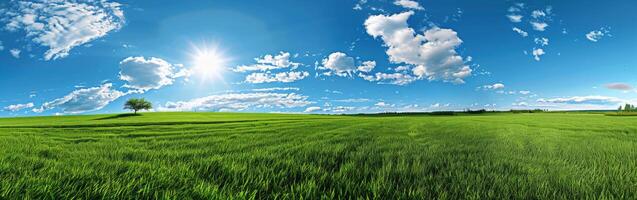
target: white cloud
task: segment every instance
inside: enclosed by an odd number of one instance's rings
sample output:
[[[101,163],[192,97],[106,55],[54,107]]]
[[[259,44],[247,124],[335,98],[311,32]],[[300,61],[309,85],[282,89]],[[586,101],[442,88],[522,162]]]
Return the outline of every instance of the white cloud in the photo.
[[[455,49],[463,42],[458,37],[456,32],[450,29],[443,29],[435,27],[425,31],[424,35],[416,34],[414,30],[408,26],[407,21],[415,12],[409,11],[398,14],[390,15],[374,15],[369,17],[364,23],[367,33],[375,38],[380,37],[388,49],[386,53],[389,57],[390,61],[394,63],[404,63],[416,66],[413,70],[413,74],[419,78],[426,78],[429,80],[439,80],[448,81],[456,83],[464,83],[463,79],[471,74],[471,69],[465,63],[462,57],[458,55]]]
[[[586,34],[586,38],[591,41],[596,42],[603,37],[604,34],[600,31],[592,31]]]
[[[19,111],[25,109],[34,107],[34,105],[31,101],[30,103],[22,104],[17,104],[11,105],[4,107],[4,110],[7,111],[14,112]]]
[[[11,48],[10,53],[14,58],[20,58],[20,56],[21,50],[17,49],[12,49]]]
[[[628,91],[633,90],[633,87],[631,85],[624,83],[610,83],[605,85],[605,87],[608,89],[617,90]]]
[[[501,83],[497,83],[490,85],[486,85],[479,87],[478,88],[478,89],[489,90],[497,90],[504,89],[505,87],[505,85]]]
[[[277,55],[272,55],[268,54],[262,57],[256,58],[254,59],[258,64],[237,66],[233,71],[238,72],[261,71],[266,71],[291,67],[294,70],[302,64],[290,61],[291,54],[288,52],[281,52]]]
[[[408,74],[400,73],[385,73],[377,72],[376,74],[372,75],[368,75],[361,73],[359,73],[359,77],[363,78],[365,80],[372,82],[378,82],[382,84],[406,85],[418,79],[417,78]]]
[[[508,12],[512,12],[511,13],[515,12],[519,12],[522,10],[520,8],[516,7],[512,7],[514,6],[510,7],[509,6]]]
[[[272,73],[271,70],[287,68],[291,70],[297,69],[302,63],[298,63],[290,61],[291,54],[288,52],[281,52],[277,55],[270,55],[270,54],[254,59],[258,64],[238,66],[232,70],[238,72],[263,71],[264,72],[257,72],[250,74],[245,77],[245,82],[250,83],[259,83],[282,82],[287,83],[296,81],[301,80],[309,76],[309,73],[305,71],[290,71],[286,72]]]
[[[374,106],[381,107],[392,107],[396,106],[393,104],[389,104],[385,102],[381,101],[379,103],[378,101],[375,105],[374,103]]]
[[[518,94],[517,93],[519,92],[513,91],[508,91],[500,90],[495,93],[501,94],[512,95]]]
[[[396,0],[394,1],[394,5],[396,5],[401,6],[408,9],[419,10],[423,10],[425,9],[421,6],[420,6],[418,2],[411,0]]]
[[[544,31],[547,29],[545,28],[549,26],[547,23],[541,22],[530,22],[534,30],[539,31]]]
[[[65,96],[43,104],[40,108],[34,108],[33,112],[41,112],[59,107],[63,113],[79,113],[98,110],[104,107],[113,101],[127,94],[126,93],[113,89],[111,83],[106,83],[98,87],[85,88],[76,90]]]
[[[532,92],[527,90],[523,90],[518,92],[523,95],[527,95],[531,93]]]
[[[513,14],[509,14],[511,15],[507,15],[507,17],[511,22],[518,23],[522,21],[523,16],[521,15]]]
[[[547,46],[549,43],[549,39],[547,38],[541,37],[543,38],[535,38],[534,41],[536,44],[543,46]]]
[[[278,82],[282,82],[286,83],[293,82],[304,79],[305,78],[309,76],[308,72],[303,71],[301,72],[283,72],[272,74],[274,73],[253,73],[246,76],[245,81],[249,83],[263,83]]]
[[[522,107],[527,107],[530,105],[526,102],[518,102],[516,103],[512,103],[513,106]]]
[[[353,8],[355,10],[362,10],[363,8],[362,6],[367,3],[367,0],[359,0],[358,3],[357,2]]]
[[[157,109],[163,111],[197,111],[201,110],[224,111],[240,111],[252,108],[273,108],[271,107],[286,108],[303,107],[313,103],[307,100],[308,97],[293,93],[233,93],[229,94],[212,95],[205,97],[193,99],[188,101],[168,102],[163,106]]]
[[[544,103],[553,103],[574,104],[619,104],[624,103],[629,101],[621,99],[620,98],[603,96],[574,96],[572,97],[546,99],[542,98],[537,100],[537,102]]]
[[[304,112],[308,113],[313,112],[315,112],[321,110],[321,107],[318,107],[314,106],[312,107],[307,107]]]
[[[537,19],[538,18],[542,17],[546,17],[546,13],[544,11],[540,10],[534,10],[531,15],[532,17]]]
[[[352,98],[350,99],[346,99],[334,100],[334,102],[338,102],[351,103],[359,103],[366,102],[370,101],[370,99],[362,98]]]
[[[323,111],[329,112],[340,113],[351,111],[357,108],[350,106],[337,106],[335,107],[328,107],[323,109]]]
[[[300,89],[301,88],[293,87],[273,87],[269,88],[264,88],[252,89],[252,91],[263,92],[280,91],[299,91]]]
[[[545,54],[544,50],[540,48],[535,49],[535,47],[532,52],[532,56],[533,55],[535,60],[538,61],[542,60],[540,58],[540,56],[541,56]]]
[[[318,69],[325,70],[330,70],[323,74],[329,75],[334,74],[338,76],[352,76],[352,73],[356,71],[357,69],[354,62],[354,58],[348,56],[344,53],[340,52],[333,52],[328,57],[322,60],[322,66]]]
[[[376,66],[376,62],[374,61],[366,61],[362,63],[362,65],[357,67],[357,70],[363,72],[368,72],[372,71],[375,67]]]
[[[515,27],[512,29],[512,30],[517,33],[521,35],[523,37],[527,37],[528,35],[528,33],[519,28]]]
[[[410,66],[404,65],[403,66],[399,66],[395,68],[394,67],[394,71],[399,72],[406,71],[410,70]]]
[[[37,44],[50,48],[44,54],[45,60],[62,58],[68,56],[72,48],[82,45],[99,38],[103,37],[113,30],[117,30],[123,26],[124,22],[124,15],[119,3],[111,2],[107,0],[78,2],[69,0],[42,0],[37,2],[21,1],[12,1],[13,5],[5,14],[3,21],[6,22],[5,29],[16,32],[23,31],[26,35],[24,36]]]
[[[606,28],[601,28],[598,30],[594,30],[590,32],[585,35],[587,39],[593,42],[597,42],[598,41],[605,36],[610,36],[610,31]]]
[[[128,57],[120,62],[120,69],[119,78],[127,82],[125,86],[126,87],[138,90],[142,92],[152,89],[158,89],[164,86],[173,84],[175,78],[190,76],[191,71],[184,69],[177,71],[176,67],[184,67],[181,65],[173,65],[160,58],[151,57],[147,59],[143,57]]]

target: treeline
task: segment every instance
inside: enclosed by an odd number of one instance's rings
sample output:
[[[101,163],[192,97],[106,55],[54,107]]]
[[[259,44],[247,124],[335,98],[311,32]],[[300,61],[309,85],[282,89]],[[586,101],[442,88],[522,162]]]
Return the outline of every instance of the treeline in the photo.
[[[524,110],[517,110],[501,111],[481,109],[475,110],[468,109],[461,111],[444,111],[422,112],[394,112],[372,113],[346,114],[346,115],[357,116],[412,116],[416,115],[439,116],[448,116],[466,114],[477,114],[500,113],[537,113],[547,112],[549,111],[540,109]]]
[[[548,112],[548,110],[539,109],[535,109],[529,110],[531,109],[523,110],[513,110],[513,109],[509,111],[512,113],[537,113]]]
[[[637,112],[637,107],[636,107],[633,105],[629,104],[625,104],[622,108],[622,106],[619,106],[618,111],[619,112]]]

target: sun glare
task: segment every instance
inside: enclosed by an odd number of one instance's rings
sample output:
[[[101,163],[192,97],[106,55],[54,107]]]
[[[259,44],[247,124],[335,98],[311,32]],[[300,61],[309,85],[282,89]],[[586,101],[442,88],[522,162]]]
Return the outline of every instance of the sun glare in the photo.
[[[195,46],[192,56],[192,63],[195,76],[200,77],[202,81],[217,80],[224,80],[222,75],[226,67],[228,59],[216,46],[211,47],[207,46],[199,47]]]

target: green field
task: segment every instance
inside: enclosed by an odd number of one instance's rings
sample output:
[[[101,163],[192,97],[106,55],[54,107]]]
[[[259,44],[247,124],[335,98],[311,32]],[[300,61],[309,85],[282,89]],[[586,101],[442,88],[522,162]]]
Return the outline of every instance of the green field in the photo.
[[[619,117],[582,113],[495,114],[453,116],[345,116],[217,113],[145,113],[141,116],[118,117],[110,115],[19,118],[0,119],[0,199],[127,199],[131,198],[202,199],[500,199],[518,198],[529,199],[637,199],[637,117]]]

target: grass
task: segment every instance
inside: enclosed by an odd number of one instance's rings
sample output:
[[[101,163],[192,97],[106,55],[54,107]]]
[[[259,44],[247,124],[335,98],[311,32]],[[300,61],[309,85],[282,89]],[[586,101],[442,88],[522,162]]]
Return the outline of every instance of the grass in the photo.
[[[220,113],[145,113],[140,116],[120,116],[108,115],[20,118],[0,119],[0,199],[285,199],[576,199],[637,199],[637,117],[611,117],[599,114],[559,113],[467,115],[457,116],[342,116]]]
[[[609,116],[637,116],[637,112],[607,112],[606,115]]]

